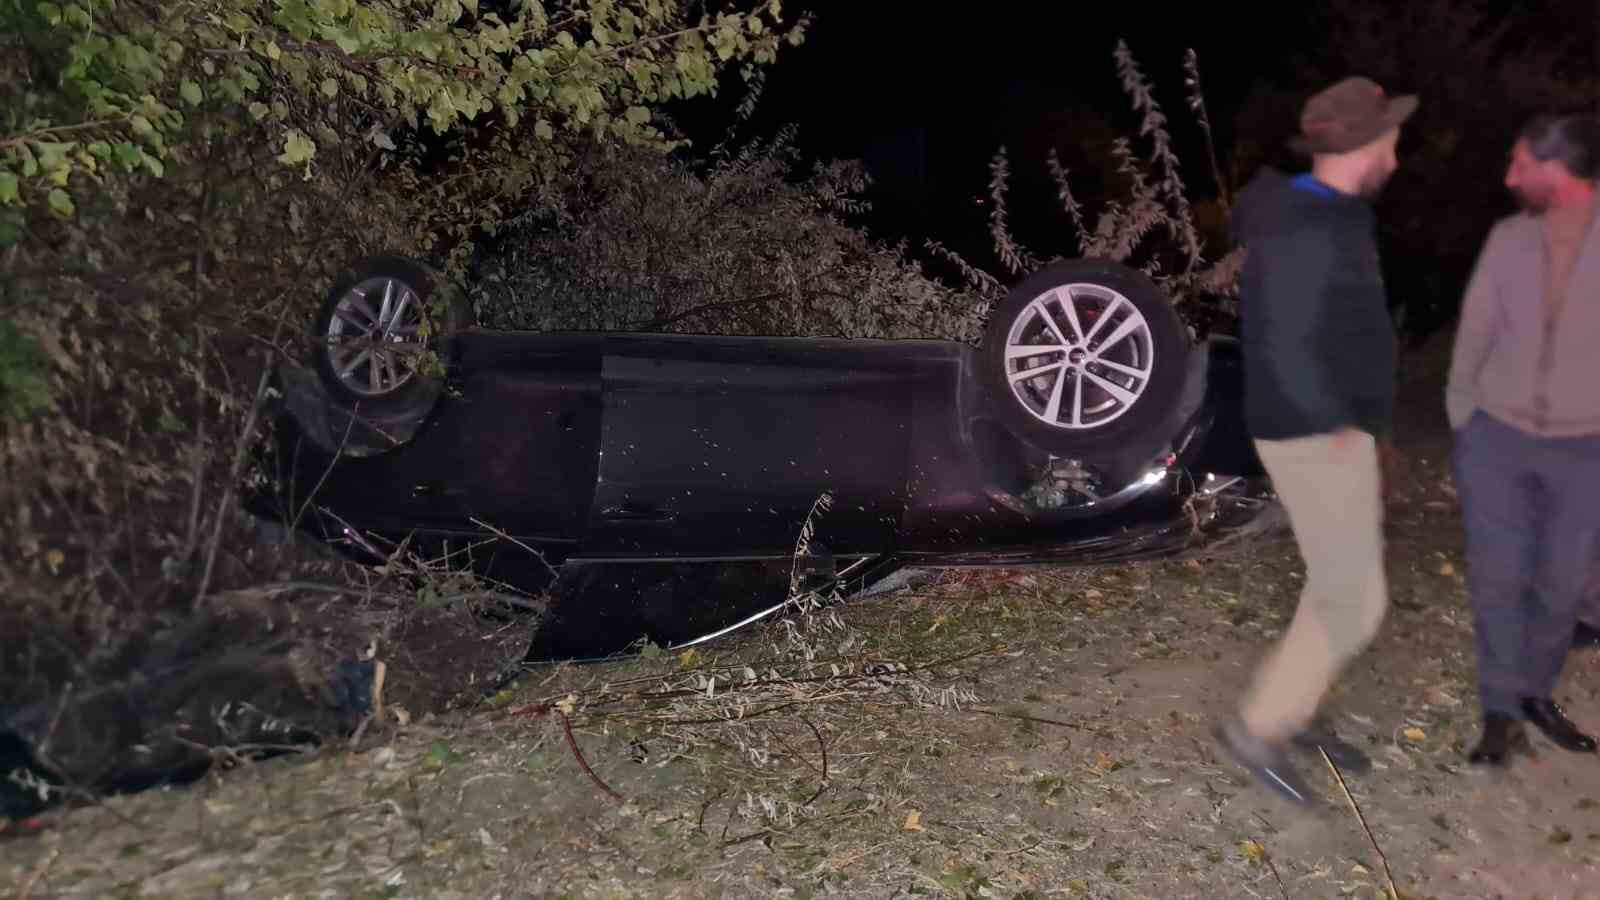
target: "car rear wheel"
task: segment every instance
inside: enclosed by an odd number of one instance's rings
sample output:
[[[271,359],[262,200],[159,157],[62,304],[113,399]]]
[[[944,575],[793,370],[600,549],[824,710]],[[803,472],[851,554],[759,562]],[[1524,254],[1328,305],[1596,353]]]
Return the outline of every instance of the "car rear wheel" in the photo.
[[[992,313],[984,333],[984,380],[997,417],[1014,435],[1054,455],[1093,462],[1114,463],[1153,453],[1176,436],[1191,359],[1187,331],[1164,292],[1143,273],[1109,261],[1076,259],[1055,263],[1024,279]]]
[[[390,255],[360,260],[338,278],[326,296],[313,326],[316,337],[314,367],[333,398],[369,415],[425,414],[442,387],[442,368],[452,360],[453,336],[471,324],[471,308],[459,291],[451,290],[442,277],[415,261]]]

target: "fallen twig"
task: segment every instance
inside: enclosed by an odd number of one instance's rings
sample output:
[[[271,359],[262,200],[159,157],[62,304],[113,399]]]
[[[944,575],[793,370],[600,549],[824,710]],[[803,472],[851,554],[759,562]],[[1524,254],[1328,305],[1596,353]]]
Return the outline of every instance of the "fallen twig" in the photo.
[[[861,812],[852,810],[824,815],[799,821],[786,831],[773,827],[765,827],[730,839],[726,838],[727,828],[725,824],[719,847],[723,849],[765,837],[787,835],[817,823],[836,821],[840,819],[857,818],[861,816]],[[732,811],[730,806],[730,821]]]
[[[1344,796],[1350,805],[1383,866],[1386,882],[1386,887],[1390,900],[1400,900],[1388,859],[1367,822],[1356,800],[1350,791],[1342,774],[1323,748],[1319,747],[1319,752],[1338,783]]]
[[[557,707],[551,707],[559,714],[562,721],[565,738],[578,763],[587,776],[604,792],[619,804],[627,802],[622,796],[602,781],[589,765],[580,750],[575,740],[570,721],[564,710]]]
[[[374,660],[374,678],[370,693],[369,710],[362,718],[348,742],[348,746],[353,749],[358,747],[369,725],[374,721],[383,721],[383,689],[386,676],[386,664],[381,660]]]
[[[28,900],[33,890],[42,880],[61,852],[60,847],[51,849],[44,859],[40,861],[22,884],[18,894],[18,900]]]
[[[697,821],[696,830],[704,833],[704,821],[706,814],[711,806],[718,800],[725,796],[725,793],[719,791],[716,795],[706,801],[702,806]]]
[[[626,803],[625,798],[604,782],[591,768],[577,744],[572,729],[570,720],[565,711],[556,705],[548,703],[539,703],[516,708],[507,712],[507,717],[538,717],[554,712],[560,716],[566,741],[581,769],[598,788],[619,804]]]
[[[826,743],[820,729],[808,719],[801,717],[801,721],[811,728],[817,738],[821,755],[821,781],[816,791],[803,805],[809,806],[816,801],[827,787],[828,781],[828,760]]]
[[[511,543],[528,552],[536,558],[553,577],[560,578],[560,572],[552,566],[544,555],[524,542],[512,536],[508,533],[485,522],[473,516],[470,521],[489,531],[498,537]]]
[[[1283,900],[1289,900],[1289,896],[1282,878],[1271,856],[1270,852],[1263,852],[1262,858],[1274,877],[1280,890]]]
[[[1016,850],[1007,851],[999,855],[1006,857],[1024,854],[1036,849],[1042,845],[1044,838],[1040,837],[1035,839],[1031,844]]]
[[[728,684],[721,690],[727,693],[753,691],[768,688],[788,688],[827,683],[845,684],[861,681],[881,681],[887,678],[899,677],[1003,651],[1004,647],[988,647],[898,669],[889,669],[882,671],[861,671],[793,678],[772,678],[762,677]],[[678,688],[656,691],[640,691],[629,694],[620,694],[606,702],[613,705],[634,701],[668,700],[703,694],[699,689]],[[631,681],[661,683],[662,675],[651,675]],[[743,669],[742,665],[731,665],[716,668],[727,669]],[[677,675],[693,674],[694,670],[685,670]]]
[[[1113,740],[1114,736],[1106,732],[1086,725],[1016,713],[1009,713],[982,709],[968,708],[968,712],[1002,718],[1007,718],[1068,728],[1088,733],[1109,740]]]

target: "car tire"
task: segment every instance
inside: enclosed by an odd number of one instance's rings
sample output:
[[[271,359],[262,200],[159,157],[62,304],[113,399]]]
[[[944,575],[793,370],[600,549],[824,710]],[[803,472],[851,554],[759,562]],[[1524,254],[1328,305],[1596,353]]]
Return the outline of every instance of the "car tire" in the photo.
[[[388,419],[426,415],[443,390],[443,375],[422,365],[430,352],[447,369],[455,359],[455,335],[472,325],[472,310],[464,295],[441,276],[420,263],[400,256],[384,255],[359,260],[338,277],[326,295],[313,326],[313,367],[332,400],[361,416]]]
[[[983,380],[996,417],[1016,436],[1053,455],[1120,467],[1131,459],[1143,460],[1161,451],[1176,435],[1187,395],[1186,380],[1192,370],[1192,341],[1171,302],[1155,282],[1137,270],[1103,259],[1071,259],[1054,263],[1020,281],[990,315],[983,338]],[[1016,348],[1039,344],[1039,353],[1019,352]]]

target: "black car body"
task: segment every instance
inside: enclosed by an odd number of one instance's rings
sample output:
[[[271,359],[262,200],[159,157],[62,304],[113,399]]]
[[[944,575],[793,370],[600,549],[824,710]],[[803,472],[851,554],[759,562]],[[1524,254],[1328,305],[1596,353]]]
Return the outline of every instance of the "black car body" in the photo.
[[[1000,415],[982,376],[989,348],[942,340],[862,340],[660,334],[499,332],[463,327],[452,335],[448,381],[393,449],[350,454],[348,409],[308,370],[282,370],[272,484],[252,504],[265,516],[303,507],[300,526],[375,563],[402,539],[421,552],[465,560],[479,575],[552,600],[529,659],[595,658],[623,651],[642,638],[668,648],[705,639],[770,613],[799,589],[862,590],[901,568],[1035,563],[1086,564],[1164,555],[1202,547],[1260,523],[1266,484],[1240,419],[1239,346],[1227,337],[1192,343],[1182,355],[1181,389],[1158,420],[1117,448],[1096,452],[1099,487],[1083,484],[1084,466],[1039,447]]]

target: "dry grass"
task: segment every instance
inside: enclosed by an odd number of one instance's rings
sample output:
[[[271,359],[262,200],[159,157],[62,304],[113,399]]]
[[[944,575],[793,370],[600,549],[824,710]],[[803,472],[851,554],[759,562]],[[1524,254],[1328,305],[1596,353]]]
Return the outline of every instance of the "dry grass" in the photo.
[[[1338,783],[1309,755],[1303,765],[1327,801],[1317,815],[1298,817],[1255,789],[1211,748],[1204,729],[1246,679],[1251,661],[1286,624],[1301,572],[1292,545],[1280,533],[1220,558],[1079,570],[962,571],[872,602],[796,606],[786,619],[683,654],[654,653],[611,664],[551,666],[531,673],[482,708],[399,723],[392,715],[369,728],[359,746],[240,768],[190,788],[118,799],[56,819],[43,836],[0,842],[0,877],[35,896],[706,897],[1385,897],[1385,855],[1403,897],[1495,897],[1511,885],[1546,896],[1575,896],[1600,865],[1600,834],[1591,824],[1600,785],[1573,755],[1550,755],[1498,784],[1468,777],[1460,758],[1475,729],[1461,580],[1440,570],[1457,556],[1436,461],[1417,465],[1417,486],[1393,515],[1394,614],[1378,644],[1331,697],[1340,728],[1373,753],[1377,771],[1345,781],[1365,820],[1354,817]],[[1600,716],[1593,656],[1575,657],[1569,706],[1580,716]]]

